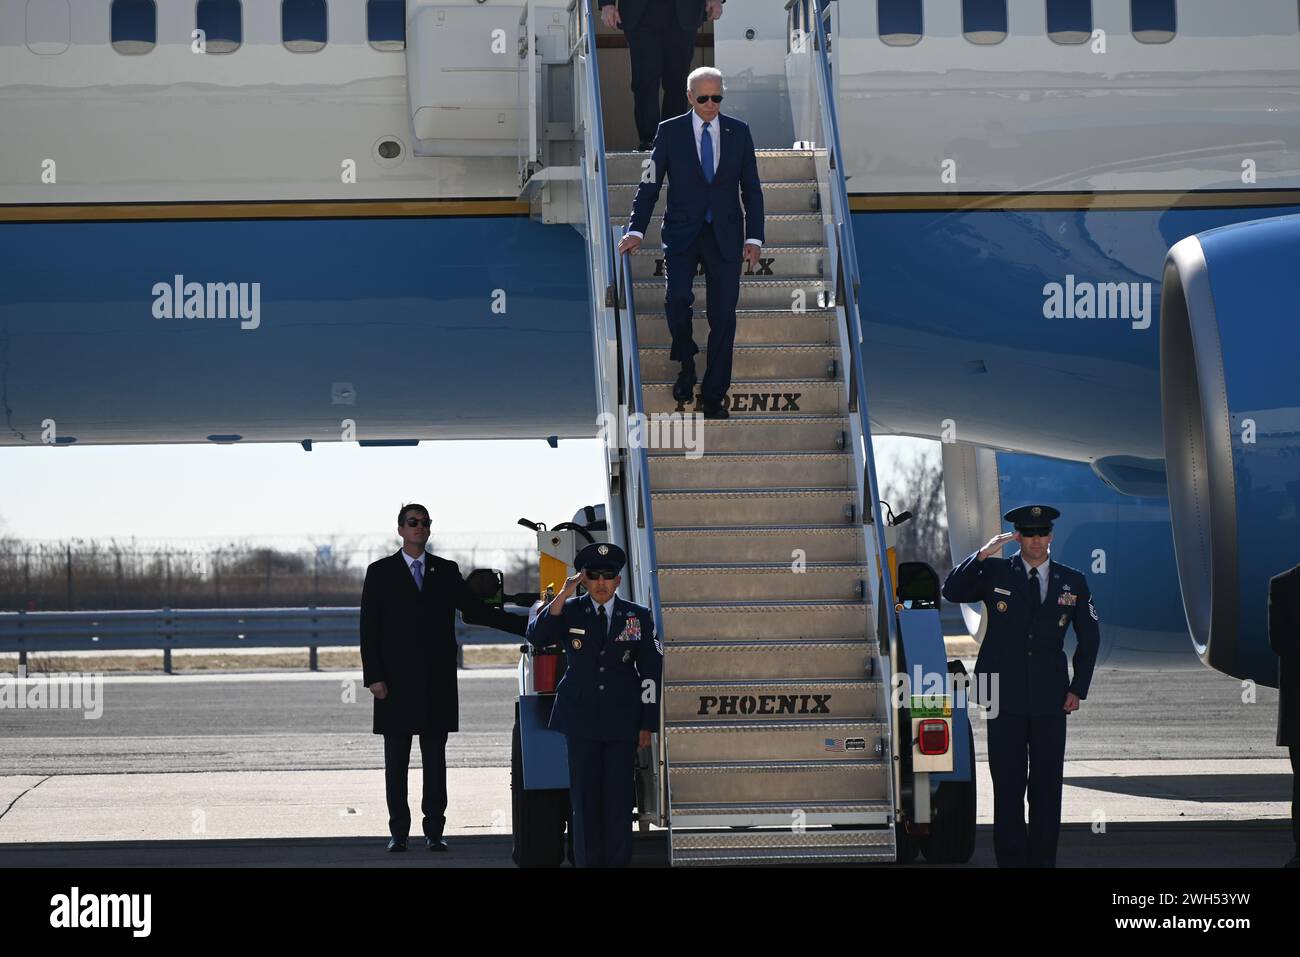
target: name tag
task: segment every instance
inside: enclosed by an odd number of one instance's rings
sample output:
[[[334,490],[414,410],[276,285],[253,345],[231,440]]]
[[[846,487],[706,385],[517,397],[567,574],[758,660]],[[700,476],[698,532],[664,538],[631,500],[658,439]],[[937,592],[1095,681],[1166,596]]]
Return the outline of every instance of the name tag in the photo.
[[[585,635],[585,629],[577,628],[575,627],[568,630],[570,634]]]
[[[1010,595],[1012,591],[999,587],[994,588],[995,593],[1006,595]]]

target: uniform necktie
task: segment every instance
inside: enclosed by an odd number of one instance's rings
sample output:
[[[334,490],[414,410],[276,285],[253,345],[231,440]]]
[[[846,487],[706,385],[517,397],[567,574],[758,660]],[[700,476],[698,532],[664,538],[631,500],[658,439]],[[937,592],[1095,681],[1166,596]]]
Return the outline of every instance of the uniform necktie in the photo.
[[[1036,610],[1041,604],[1042,600],[1039,573],[1037,567],[1030,569],[1030,581],[1032,592],[1031,604]]]
[[[423,560],[414,560],[411,564],[412,571],[417,588],[417,590],[422,591],[423,573]]]
[[[601,640],[601,646],[603,647],[607,639],[608,621],[606,614],[605,607],[603,604],[598,606],[599,625]]]
[[[710,124],[707,122],[703,124],[701,135],[700,151],[702,170],[707,182],[712,185],[715,175],[713,146],[710,131]],[[711,210],[706,210],[705,222],[711,222]]]

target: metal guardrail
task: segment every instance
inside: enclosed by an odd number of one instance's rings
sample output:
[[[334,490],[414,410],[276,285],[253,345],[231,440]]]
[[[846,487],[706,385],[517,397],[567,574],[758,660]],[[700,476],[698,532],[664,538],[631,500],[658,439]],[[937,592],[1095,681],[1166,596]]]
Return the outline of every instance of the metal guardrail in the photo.
[[[58,651],[102,652],[162,650],[165,672],[172,673],[172,649],[309,648],[311,670],[317,670],[319,647],[359,647],[360,607],[300,608],[181,609],[57,612],[0,612],[0,653],[18,653],[20,666],[26,666],[28,654]],[[462,647],[466,644],[516,644],[518,639],[507,641],[501,632],[485,626],[467,625],[457,619],[458,666],[463,666]],[[506,604],[505,611],[528,614],[529,608]]]

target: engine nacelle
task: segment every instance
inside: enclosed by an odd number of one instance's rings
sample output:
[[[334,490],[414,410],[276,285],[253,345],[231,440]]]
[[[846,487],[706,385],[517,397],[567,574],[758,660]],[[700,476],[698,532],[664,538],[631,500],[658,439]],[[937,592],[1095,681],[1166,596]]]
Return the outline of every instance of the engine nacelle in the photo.
[[[1218,671],[1271,684],[1277,681],[1277,660],[1266,641],[1268,578],[1300,562],[1300,215],[1226,226],[1184,239],[1171,248],[1165,263],[1161,304],[1160,377],[1168,491],[1179,580],[1190,634],[1203,661]]]

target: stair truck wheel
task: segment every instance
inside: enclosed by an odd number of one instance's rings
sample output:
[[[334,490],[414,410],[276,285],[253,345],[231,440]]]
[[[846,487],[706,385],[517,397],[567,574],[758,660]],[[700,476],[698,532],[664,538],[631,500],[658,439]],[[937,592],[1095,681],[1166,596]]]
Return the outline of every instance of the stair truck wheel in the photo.
[[[517,708],[512,737],[511,767],[512,841],[512,859],[520,868],[560,866],[565,857],[565,829],[568,812],[568,795],[566,791],[554,789],[528,790],[524,789],[520,728]]]

